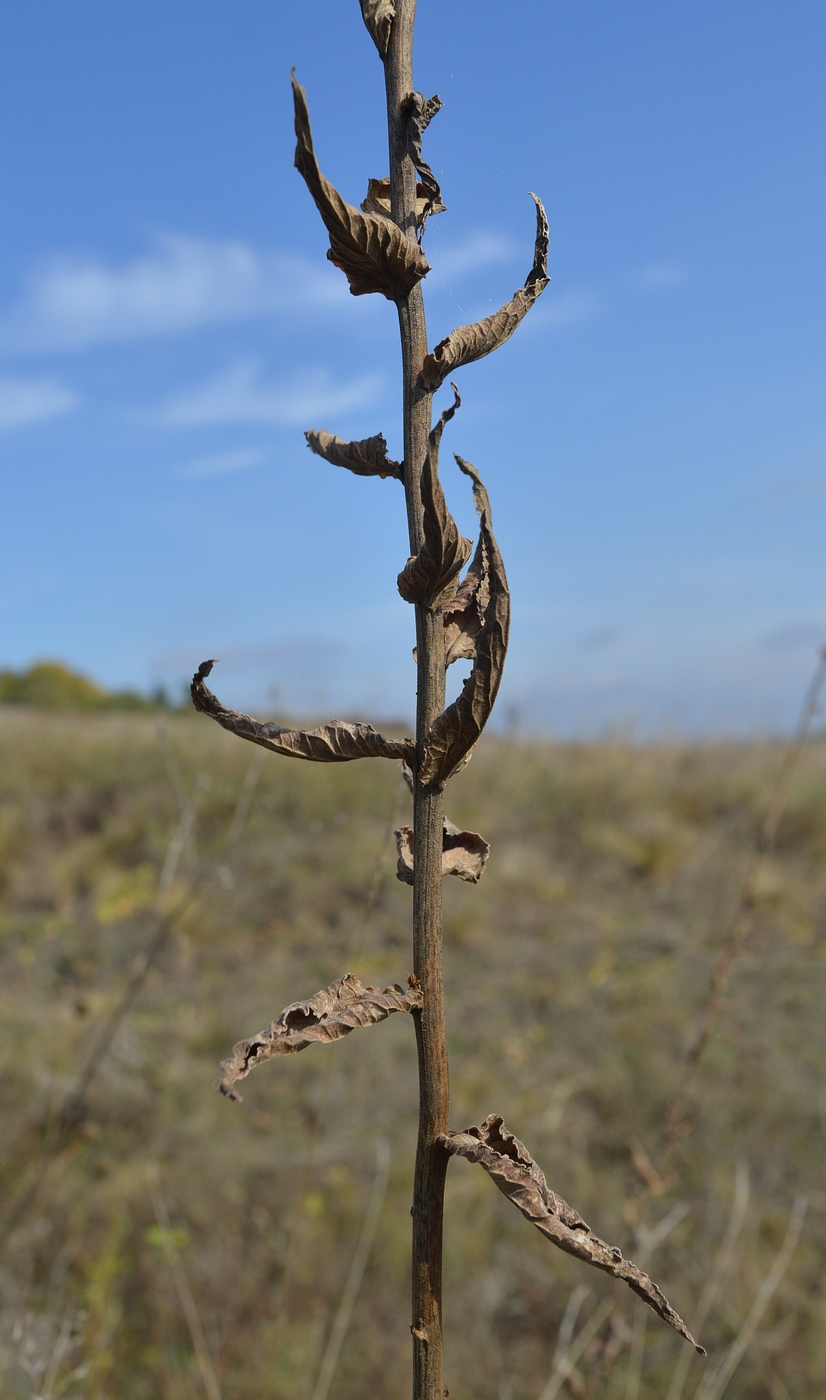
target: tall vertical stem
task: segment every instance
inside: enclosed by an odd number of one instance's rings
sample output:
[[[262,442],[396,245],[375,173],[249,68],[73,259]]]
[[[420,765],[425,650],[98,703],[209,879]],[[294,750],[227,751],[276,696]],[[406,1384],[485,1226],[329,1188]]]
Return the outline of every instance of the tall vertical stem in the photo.
[[[414,850],[413,939],[414,969],[423,990],[423,1008],[416,1018],[419,1076],[419,1126],[413,1202],[412,1280],[413,1400],[443,1400],[441,1291],[443,1200],[447,1154],[436,1144],[436,1136],[449,1130],[449,1085],[442,974],[442,859],[443,793],[425,789],[416,776],[414,791]],[[431,424],[431,395],[416,390],[416,380],[428,349],[422,289],[419,283],[398,306],[403,364],[404,474],[411,553],[417,552],[423,540],[420,478]],[[407,152],[404,100],[413,91],[412,50],[416,0],[398,0],[385,67],[393,218],[412,240],[416,238],[416,172]],[[441,612],[417,606],[417,747],[420,758],[430,725],[445,706],[444,634]]]

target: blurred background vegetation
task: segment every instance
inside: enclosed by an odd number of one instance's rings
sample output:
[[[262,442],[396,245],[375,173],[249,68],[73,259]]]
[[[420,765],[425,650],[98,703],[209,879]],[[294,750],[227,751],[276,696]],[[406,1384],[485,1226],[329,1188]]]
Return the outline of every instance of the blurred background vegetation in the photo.
[[[335,1334],[344,1339],[329,1384],[330,1400],[409,1392],[409,1208],[416,1122],[414,1029],[406,1016],[262,1067],[244,1082],[242,1105],[222,1100],[211,1086],[220,1058],[291,1003],[348,971],[382,986],[410,972],[410,890],[394,879],[393,827],[408,818],[408,794],[394,765],[378,762],[326,767],[271,757],[190,714],[107,711],[111,700],[80,697],[51,712],[35,706],[55,669],[36,667],[23,683],[3,677],[0,716],[0,953],[3,1245],[0,1267],[0,1392],[5,1397],[134,1400],[322,1400],[321,1361]],[[826,1393],[826,1099],[823,1085],[826,967],[826,738],[810,743],[755,895],[752,935],[732,977],[671,1169],[657,1175],[658,1138],[707,995],[713,961],[730,928],[784,751],[779,744],[550,744],[489,739],[449,791],[449,816],[493,842],[481,888],[446,881],[446,977],[455,1129],[499,1111],[562,1193],[603,1237],[640,1257],[689,1323],[710,1277],[717,1288],[701,1335],[712,1356],[702,1364],[626,1290],[551,1248],[473,1166],[455,1161],[449,1170],[445,1272],[448,1383],[455,1398],[549,1400],[556,1394],[645,1400],[718,1395],[707,1382],[739,1337],[741,1354],[724,1395],[801,1400]],[[593,1334],[564,1382],[553,1358],[593,1322]],[[360,1276],[371,1204],[379,1226]],[[795,1247],[777,1255],[808,1204]],[[347,1327],[347,1285],[359,1293]],[[386,1192],[380,1153],[390,1148]],[[719,1258],[729,1231],[730,1266]],[[674,1368],[688,1364],[677,1393]]]
[[[24,705],[50,709],[78,711],[167,709],[172,706],[164,688],[159,688],[148,698],[134,691],[107,692],[92,681],[58,662],[41,660],[22,671],[0,670],[0,704]]]

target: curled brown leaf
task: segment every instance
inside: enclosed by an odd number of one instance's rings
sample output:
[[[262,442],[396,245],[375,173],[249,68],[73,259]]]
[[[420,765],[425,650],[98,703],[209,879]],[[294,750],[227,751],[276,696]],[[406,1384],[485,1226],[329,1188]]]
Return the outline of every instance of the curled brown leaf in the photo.
[[[423,234],[427,218],[446,209],[442,201],[440,187],[430,166],[424,161],[422,153],[422,135],[432,119],[444,105],[437,94],[427,100],[419,92],[412,92],[405,101],[404,110],[407,120],[407,142],[408,154],[419,176],[426,193],[426,204],[418,221],[420,242]]]
[[[458,698],[434,721],[427,735],[420,773],[421,781],[428,787],[440,787],[467,762],[493,708],[501,680],[508,643],[510,616],[510,598],[503,561],[491,527],[490,506],[487,492],[476,469],[462,458],[455,456],[459,468],[472,479],[474,499],[480,516],[480,547],[474,560],[479,587],[474,595],[472,584],[467,605],[470,615],[466,640],[455,639],[456,647],[473,648],[474,664]],[[487,594],[479,629],[472,620],[471,604],[481,607],[483,581]]]
[[[455,593],[457,577],[470,555],[473,543],[461,535],[448,509],[438,474],[439,444],[445,426],[462,402],[454,385],[454,403],[443,412],[429,436],[428,448],[421,474],[421,487],[424,541],[417,555],[411,557],[398,578],[399,593],[409,603],[419,603],[434,610]]]
[[[489,596],[489,581],[484,543],[481,536],[471,565],[455,596],[444,605],[443,613],[446,667],[459,659],[475,659],[477,638],[483,626],[485,609]]]
[[[368,757],[379,757],[404,760],[411,766],[415,763],[415,743],[411,740],[392,741],[387,739],[368,724],[350,723],[336,720],[312,730],[296,730],[283,728],[272,722],[260,722],[244,714],[227,709],[204,684],[215,662],[210,660],[202,663],[192,680],[190,691],[195,709],[214,719],[223,727],[236,735],[282,755],[318,762],[342,762]]]
[[[235,1045],[230,1056],[221,1063],[215,1086],[228,1098],[241,1100],[233,1085],[246,1076],[254,1066],[277,1056],[295,1053],[316,1042],[327,1043],[340,1039],[355,1029],[378,1023],[395,1012],[410,1012],[422,1007],[422,993],[414,979],[408,979],[408,991],[397,984],[383,990],[365,986],[352,974],[347,974],[306,1001],[299,1001],[285,1008],[266,1030]]]
[[[427,355],[417,381],[419,388],[427,392],[434,392],[457,368],[482,358],[504,344],[512,335],[547,285],[548,224],[543,205],[536,195],[531,195],[536,204],[537,220],[534,261],[523,287],[517,290],[512,299],[491,316],[473,324],[460,326],[438,344],[431,354]]]
[[[392,221],[374,214],[366,214],[346,203],[320,171],[314,153],[306,94],[293,75],[292,80],[297,140],[295,166],[306,182],[329,234],[330,242],[328,258],[346,274],[353,296],[377,292],[392,300],[402,300],[429,270],[429,266],[418,244],[407,237]]]
[[[480,1125],[471,1127],[463,1132],[440,1135],[437,1141],[452,1155],[460,1155],[483,1166],[498,1187],[536,1227],[561,1249],[623,1281],[654,1311],[703,1355],[705,1351],[695,1340],[682,1320],[650,1277],[622,1255],[621,1251],[598,1238],[575,1210],[549,1188],[544,1175],[523,1144],[506,1129],[501,1116],[491,1115]]]
[[[468,882],[477,883],[483,874],[491,846],[477,833],[462,830],[445,818],[444,822],[442,860],[442,875],[454,875]],[[413,829],[404,825],[395,832],[398,853],[397,876],[399,880],[412,886],[414,881]]]
[[[360,207],[363,212],[377,215],[388,219],[392,219],[392,211],[390,181],[387,176],[381,179],[370,178],[368,184],[368,192]],[[417,182],[416,191],[416,217],[417,227],[422,229],[427,217],[445,211],[446,206],[439,201],[433,202],[432,193],[422,182]]]
[[[485,611],[490,599],[490,564],[484,531],[480,530],[475,553],[467,572],[453,597],[443,605],[446,668],[458,659],[473,659],[476,655],[477,638],[484,624]],[[474,499],[479,515],[485,509],[490,517],[489,499],[477,473],[473,481]],[[457,458],[466,472],[470,465]]]
[[[476,655],[476,641],[484,622],[484,615],[489,597],[489,573],[484,538],[480,535],[472,561],[454,596],[443,603],[444,644],[445,648],[445,668],[460,659],[473,659]],[[413,648],[413,660],[417,660],[417,648]]]
[[[381,433],[363,440],[347,442],[323,429],[304,432],[309,448],[330,463],[348,469],[358,475],[367,476],[391,477],[402,480],[401,464],[388,457],[386,440]]]
[[[392,25],[395,15],[395,5],[394,0],[360,0],[362,14],[364,22],[374,41],[383,61],[386,57],[388,49]]]

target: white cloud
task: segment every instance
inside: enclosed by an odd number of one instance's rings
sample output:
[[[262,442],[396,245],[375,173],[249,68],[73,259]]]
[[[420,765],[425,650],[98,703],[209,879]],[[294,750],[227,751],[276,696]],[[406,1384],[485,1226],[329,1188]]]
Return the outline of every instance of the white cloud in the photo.
[[[0,379],[0,428],[10,428],[32,424],[67,412],[77,406],[78,398],[73,392],[52,378],[23,378],[5,377]]]
[[[627,280],[629,286],[634,290],[644,292],[667,291],[684,285],[688,278],[688,269],[683,265],[676,262],[663,261],[650,264],[638,270],[629,276]]]
[[[260,447],[250,447],[201,457],[182,466],[177,474],[184,479],[203,479],[231,474],[257,466],[264,460],[267,454],[265,449]]]
[[[67,350],[185,331],[205,324],[268,315],[278,311],[336,304],[347,298],[346,284],[332,269],[300,258],[260,252],[240,241],[210,241],[182,235],[159,236],[155,252],[119,266],[108,266],[98,260],[54,259],[34,275],[27,296],[0,321],[0,346],[17,351]]]
[[[312,371],[288,381],[265,382],[256,364],[244,363],[214,377],[198,387],[168,400],[159,410],[158,417],[165,424],[178,427],[196,427],[232,423],[261,423],[279,426],[321,426],[313,421],[323,416],[367,407],[376,400],[382,384],[381,377],[374,375],[363,375],[343,384],[335,382],[328,372],[321,370]]]

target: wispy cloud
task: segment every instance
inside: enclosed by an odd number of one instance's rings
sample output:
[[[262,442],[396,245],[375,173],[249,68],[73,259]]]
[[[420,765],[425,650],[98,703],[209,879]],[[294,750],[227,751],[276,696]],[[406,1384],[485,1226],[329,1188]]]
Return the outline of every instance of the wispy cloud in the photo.
[[[514,252],[513,242],[491,233],[479,232],[463,243],[440,249],[437,243],[433,249],[428,248],[428,259],[432,265],[431,281],[443,282],[479,271],[492,265],[511,259]]]
[[[763,503],[791,503],[812,500],[826,494],[826,474],[807,478],[787,481],[767,488],[757,494],[757,499]]]
[[[762,641],[763,645],[770,650],[791,651],[797,650],[814,651],[823,647],[826,642],[826,619],[819,621],[791,622],[777,628],[763,636]]]
[[[661,261],[649,264],[630,274],[627,279],[628,286],[633,290],[641,292],[658,292],[672,290],[685,284],[689,276],[687,266],[673,261]]]
[[[556,293],[552,284],[545,290],[538,304],[526,319],[524,326],[530,331],[551,330],[562,329],[584,323],[595,318],[602,308],[602,301],[595,291],[585,288],[572,288]]]
[[[103,343],[125,342],[143,337],[178,333],[211,323],[257,317],[293,308],[324,307],[346,300],[346,285],[329,269],[311,264],[308,260],[259,251],[240,241],[212,241],[181,235],[158,236],[153,252],[117,267],[99,261],[64,258],[52,260],[33,275],[26,297],[0,320],[0,346],[11,351],[46,351],[80,349]]]
[[[255,467],[265,460],[267,453],[263,447],[249,447],[201,457],[185,464],[179,469],[177,476],[186,479],[204,479],[232,474]]]
[[[622,638],[622,629],[612,623],[590,631],[580,641],[581,650],[593,652],[601,651],[613,645]]]
[[[326,370],[315,370],[287,381],[267,382],[262,378],[260,368],[253,363],[244,363],[214,377],[198,387],[168,400],[158,411],[158,418],[166,425],[178,427],[195,427],[234,423],[254,423],[281,426],[322,426],[314,421],[324,416],[367,407],[377,399],[383,381],[379,375],[363,375],[345,383],[336,382]]]
[[[0,379],[0,429],[18,427],[33,424],[66,413],[77,406],[78,398],[73,392],[52,378],[33,378],[5,377]]]

